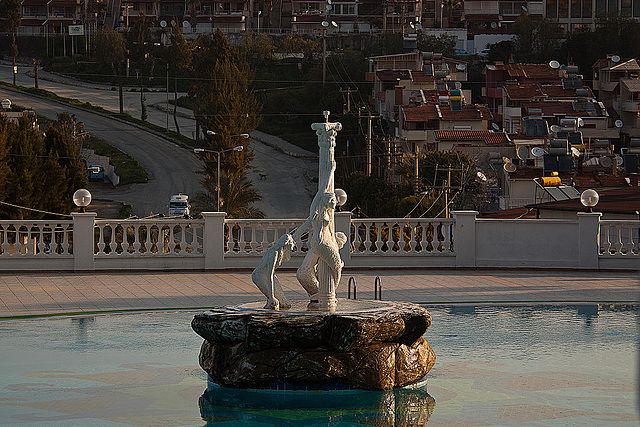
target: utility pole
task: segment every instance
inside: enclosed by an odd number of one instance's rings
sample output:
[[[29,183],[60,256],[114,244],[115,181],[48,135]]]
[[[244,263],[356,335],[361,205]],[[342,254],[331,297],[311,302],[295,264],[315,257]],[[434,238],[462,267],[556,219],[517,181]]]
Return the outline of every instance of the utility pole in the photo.
[[[370,114],[372,113],[366,111],[366,115],[362,108],[359,112],[359,119],[366,118],[368,121],[367,131],[366,146],[366,175],[371,177],[372,155],[372,119],[380,116]]]
[[[351,107],[350,98],[350,94],[358,91],[358,89],[353,89],[347,88],[346,90],[340,89],[341,94],[342,93],[346,93],[347,95],[347,108],[345,112],[344,111],[345,114],[350,112],[350,105]]]
[[[447,179],[445,197],[445,218],[449,218],[450,217],[449,212],[449,194],[451,187],[451,174],[452,168],[450,163],[448,166]]]

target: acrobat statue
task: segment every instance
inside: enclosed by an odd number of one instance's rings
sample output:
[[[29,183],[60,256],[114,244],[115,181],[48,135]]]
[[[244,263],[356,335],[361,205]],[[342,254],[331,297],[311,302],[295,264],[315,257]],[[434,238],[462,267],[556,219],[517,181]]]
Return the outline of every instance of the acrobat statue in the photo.
[[[280,283],[274,271],[284,262],[288,261],[291,256],[291,252],[295,246],[295,242],[292,234],[284,234],[266,251],[257,267],[252,271],[252,280],[260,290],[267,298],[267,302],[264,308],[274,310],[287,309],[291,307],[291,304],[284,294]]]

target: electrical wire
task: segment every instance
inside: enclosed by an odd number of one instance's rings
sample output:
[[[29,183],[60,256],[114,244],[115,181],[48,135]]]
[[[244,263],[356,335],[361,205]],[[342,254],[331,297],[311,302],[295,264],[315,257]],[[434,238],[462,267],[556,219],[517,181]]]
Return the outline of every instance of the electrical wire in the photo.
[[[31,211],[45,214],[54,215],[71,218],[72,216],[68,214],[63,214],[36,209],[22,206],[9,203],[8,202],[0,201],[0,205],[1,204],[9,206],[20,209],[27,210]]]

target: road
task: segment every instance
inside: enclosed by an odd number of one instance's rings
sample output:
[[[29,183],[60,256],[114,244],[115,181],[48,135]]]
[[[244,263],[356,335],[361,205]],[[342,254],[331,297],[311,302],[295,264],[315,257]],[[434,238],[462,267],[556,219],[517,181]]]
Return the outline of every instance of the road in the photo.
[[[99,137],[133,157],[146,169],[149,175],[148,183],[130,185],[113,189],[105,187],[94,191],[93,198],[105,198],[131,204],[136,215],[143,216],[153,213],[166,213],[169,195],[179,192],[187,194],[195,194],[199,187],[197,171],[200,167],[200,162],[196,155],[164,139],[146,131],[125,123],[118,122],[98,114],[81,109],[63,105],[51,100],[42,99],[0,87],[0,97],[11,99],[13,103],[32,108],[39,114],[54,119],[57,113],[65,110],[84,123],[87,132]]]
[[[54,118],[58,112],[67,111],[85,123],[87,131],[102,138],[136,159],[148,172],[150,182],[111,189],[99,189],[94,191],[94,197],[120,201],[132,205],[134,214],[141,216],[166,211],[169,196],[178,192],[194,195],[200,188],[196,171],[201,169],[201,163],[193,153],[147,131],[92,112],[1,88],[0,96],[23,106],[32,108],[45,117]],[[268,218],[300,218],[306,216],[309,204],[316,188],[309,178],[317,173],[317,162],[287,155],[271,146],[252,140],[251,145],[256,155],[249,176],[264,199],[255,206],[265,212]],[[77,82],[40,71],[39,87],[64,97],[77,99],[115,112],[119,111],[118,92],[110,86]],[[175,131],[173,119],[151,105],[156,104],[164,106],[166,101],[166,93],[158,92],[145,93],[149,122]],[[140,117],[140,93],[124,91],[124,110],[136,118]],[[35,82],[27,73],[32,67],[20,66],[15,83],[32,88]],[[181,133],[193,137],[195,132],[195,121],[187,117],[178,117]],[[12,82],[12,67],[7,63],[0,63],[0,79],[6,82]],[[284,140],[276,144],[287,144]]]

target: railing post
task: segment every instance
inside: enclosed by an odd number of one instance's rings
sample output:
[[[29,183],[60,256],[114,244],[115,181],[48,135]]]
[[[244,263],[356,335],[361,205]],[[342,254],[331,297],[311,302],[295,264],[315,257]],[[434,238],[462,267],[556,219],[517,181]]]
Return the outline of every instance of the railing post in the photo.
[[[71,215],[73,219],[73,245],[74,267],[74,271],[82,271],[95,270],[94,249],[94,231],[95,219],[97,215],[95,212],[83,213],[73,212]]]
[[[456,267],[471,268],[476,268],[476,221],[477,211],[456,211],[452,212],[455,223],[454,230],[454,248],[456,255]]]
[[[203,241],[205,262],[204,269],[222,269],[225,267],[224,262],[224,221],[226,216],[226,212],[203,212],[202,215],[204,219],[204,243]]]
[[[583,212],[578,212],[579,230],[579,268],[588,269],[599,269],[599,226],[601,214],[596,212],[591,213]]]
[[[335,217],[335,231],[344,233],[347,237],[347,241],[344,245],[340,250],[340,256],[346,268],[350,263],[350,249],[351,245],[350,238],[351,218],[352,214],[349,210],[345,212],[335,212],[334,219]]]

